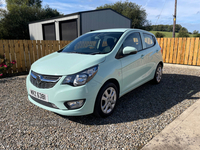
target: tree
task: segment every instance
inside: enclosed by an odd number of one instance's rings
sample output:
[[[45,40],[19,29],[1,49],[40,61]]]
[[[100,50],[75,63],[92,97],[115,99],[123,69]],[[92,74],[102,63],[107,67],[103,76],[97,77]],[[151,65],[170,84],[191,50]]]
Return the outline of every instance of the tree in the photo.
[[[13,5],[9,11],[3,13],[4,18],[1,20],[0,25],[0,30],[1,36],[0,38],[7,39],[30,39],[28,27],[28,23],[33,21],[50,18],[51,17],[55,17],[61,15],[56,9],[49,8],[49,6],[44,7],[46,8],[34,7],[36,6],[20,5],[22,6]]]
[[[141,28],[147,24],[148,24],[148,21],[146,20],[147,16],[146,11],[140,6],[135,3],[134,3],[127,1],[123,2],[119,1],[118,2],[111,4],[106,4],[102,6],[97,7],[96,9],[101,9],[110,8],[123,15],[131,19],[132,21],[131,27],[134,28]]]
[[[188,30],[184,27],[182,27],[181,30],[188,33]]]
[[[17,7],[24,6],[37,7],[41,8],[42,4],[42,1],[40,0],[6,0],[7,5],[7,9],[10,11],[13,7],[19,6]]]
[[[155,34],[156,38],[163,38],[165,35],[164,34],[160,32],[156,32]]]
[[[182,26],[180,24],[176,24],[175,27],[175,32],[177,32],[177,33],[181,30]]]
[[[153,29],[151,23],[152,22],[149,22],[145,23],[145,24],[141,29],[145,30],[150,31]]]
[[[173,32],[173,25],[169,25],[167,29],[168,32]]]
[[[193,34],[199,34],[199,31],[195,30],[194,29]]]
[[[189,35],[187,29],[183,27],[184,28],[181,28],[179,32],[178,37],[189,37]],[[185,29],[186,29],[186,30],[185,31]]]

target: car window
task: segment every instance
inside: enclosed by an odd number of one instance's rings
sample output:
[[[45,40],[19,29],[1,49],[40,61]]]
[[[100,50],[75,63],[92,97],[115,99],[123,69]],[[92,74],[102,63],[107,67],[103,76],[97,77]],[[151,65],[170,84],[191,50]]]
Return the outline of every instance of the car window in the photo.
[[[114,39],[113,40],[115,43],[117,39],[111,36],[105,36],[101,45],[101,47],[104,47],[108,46],[107,42],[108,38]]]
[[[73,53],[88,54],[102,54],[110,52],[113,48],[123,33],[124,32],[99,32],[95,33],[90,33],[83,35],[80,37],[76,39],[69,44],[67,46],[63,48],[61,52]]]
[[[140,33],[133,33],[129,35],[125,40],[123,44],[123,47],[130,46],[135,47],[138,51],[141,50],[142,50],[142,45],[141,40]]]
[[[153,36],[152,35],[143,33],[145,43],[146,47],[147,48],[151,47],[155,45],[155,41]]]
[[[74,46],[74,50],[82,49],[85,48],[94,49],[95,45],[96,45],[97,41],[91,40],[91,38],[89,37],[83,40],[84,41],[80,41]]]

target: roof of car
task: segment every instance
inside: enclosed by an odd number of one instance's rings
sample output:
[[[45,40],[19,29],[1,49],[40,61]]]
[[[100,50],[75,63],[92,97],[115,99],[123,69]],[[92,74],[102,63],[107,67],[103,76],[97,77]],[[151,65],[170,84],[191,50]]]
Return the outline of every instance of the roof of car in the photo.
[[[134,31],[145,31],[143,30],[138,29],[126,28],[114,28],[110,29],[105,29],[93,31],[91,32],[121,32],[132,31],[136,30]]]
[[[110,29],[105,29],[93,31],[89,32],[92,33],[105,32],[122,32],[135,31],[140,31],[148,33],[152,35],[153,35],[153,34],[147,31],[139,29],[127,28],[114,28]]]

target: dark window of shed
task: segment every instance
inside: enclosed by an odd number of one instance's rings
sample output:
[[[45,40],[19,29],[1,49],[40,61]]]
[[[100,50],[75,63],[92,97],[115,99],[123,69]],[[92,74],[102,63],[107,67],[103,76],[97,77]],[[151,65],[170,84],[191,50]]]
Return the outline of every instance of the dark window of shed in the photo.
[[[43,29],[43,39],[46,40],[56,40],[55,28],[55,24],[53,23],[49,23],[51,24],[44,24],[42,25]]]
[[[77,21],[75,18],[74,20],[70,20],[59,22],[60,30],[60,40],[64,40],[71,41],[78,37],[77,26]]]

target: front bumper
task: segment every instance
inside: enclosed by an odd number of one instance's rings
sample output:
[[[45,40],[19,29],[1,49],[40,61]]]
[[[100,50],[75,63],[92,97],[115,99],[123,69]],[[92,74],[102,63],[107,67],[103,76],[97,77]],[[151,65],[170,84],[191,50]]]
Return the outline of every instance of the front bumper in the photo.
[[[70,116],[76,116],[85,115],[93,113],[94,109],[95,100],[99,90],[101,88],[101,84],[97,82],[94,80],[89,81],[88,83],[82,86],[75,87],[68,85],[63,85],[62,82],[64,80],[65,76],[62,77],[56,84],[53,88],[44,89],[40,88],[38,88],[31,83],[30,80],[30,75],[28,75],[26,81],[26,85],[28,93],[28,99],[34,104],[44,109],[63,115]],[[75,100],[79,100],[81,99],[85,99],[85,103],[84,104],[81,108],[72,110],[67,109],[65,105],[64,106],[64,102],[69,101]],[[35,91],[43,93],[48,95],[48,102],[50,103],[44,103],[39,100],[40,101],[35,100],[29,95],[30,89],[34,90]],[[52,107],[52,106],[56,106],[57,107]]]

